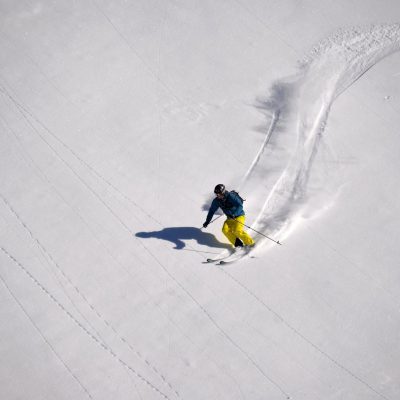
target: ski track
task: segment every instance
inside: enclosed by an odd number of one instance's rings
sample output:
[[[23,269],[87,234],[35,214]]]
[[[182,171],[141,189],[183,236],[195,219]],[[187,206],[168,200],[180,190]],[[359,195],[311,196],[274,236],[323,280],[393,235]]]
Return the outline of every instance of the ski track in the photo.
[[[400,24],[393,24],[343,30],[319,43],[303,62],[298,75],[278,82],[271,88],[272,96],[259,106],[272,114],[271,121],[266,137],[244,177],[240,186],[241,191],[248,193],[248,208],[255,211],[248,215],[254,220],[252,228],[284,237],[289,234],[294,222],[300,215],[306,196],[307,185],[314,159],[317,154],[331,106],[336,98],[375,64],[385,57],[400,49]],[[130,229],[99,196],[60,155],[57,151],[38,131],[27,117],[27,114],[38,123],[90,171],[114,191],[152,219],[138,204],[124,194],[61,141],[28,111],[11,96],[6,89],[2,87],[2,92],[12,101],[33,129],[67,167],[109,211],[130,234]],[[16,264],[27,275],[92,339],[162,397],[169,398],[119,358],[110,348],[100,341],[79,322],[7,250],[1,248],[2,252]],[[248,359],[259,372],[286,396],[286,392],[267,376],[259,365],[240,347],[232,339],[209,313],[141,241],[138,241],[170,277],[189,297],[228,341]],[[382,398],[387,398],[344,367],[328,356],[330,360]],[[285,325],[299,335],[318,351],[324,353],[288,323],[284,321]],[[239,282],[236,282],[252,296],[256,296]],[[256,297],[269,311],[276,315],[263,301]],[[257,241],[262,242],[267,240],[257,234]]]
[[[306,343],[317,352],[338,368],[381,398],[385,400],[390,400],[385,395],[380,392],[365,380],[329,354],[311,340],[271,307],[255,293],[241,282],[240,280],[236,278],[225,269],[220,267],[219,270],[240,287],[251,297],[256,301],[271,314],[279,320],[284,325],[296,336]]]
[[[58,270],[62,273],[63,277],[70,283],[71,283],[69,279],[61,268],[54,259],[40,242],[39,240],[35,238],[32,232],[26,224],[4,196],[0,192],[0,197],[3,202],[11,213],[27,233],[33,242],[35,242],[46,259],[50,260],[52,264],[56,266]],[[69,301],[74,309],[87,324],[97,336],[97,338],[104,341],[100,334],[83,314],[79,309],[72,298],[67,291],[65,286],[52,269],[50,271],[53,275],[55,280],[57,281],[59,285],[66,297]]]
[[[146,364],[162,381],[169,389],[173,391],[178,398],[180,397],[178,391],[172,387],[163,374],[153,365],[137,350],[133,346],[124,336],[121,336],[113,324],[106,319],[88,299],[54,259],[53,257],[38,239],[34,236],[32,232],[26,224],[0,192],[0,197],[7,207],[26,231],[31,238],[37,245],[43,253],[48,257],[55,269],[59,271],[64,278],[74,290],[77,294],[106,327],[110,329],[122,343],[126,345],[133,354]],[[104,344],[105,346],[110,347],[110,346],[93,326],[87,318],[82,314],[68,294],[66,293],[67,297],[71,302],[78,314],[79,314],[92,330],[91,334],[96,337],[98,341]],[[83,326],[82,322],[79,323]],[[90,330],[86,327],[88,331]]]
[[[28,124],[48,147],[52,150],[55,155],[78,179],[105,207],[130,235],[134,236],[132,230],[100,196],[75,170],[61,155],[55,148],[35,127],[32,122],[28,119],[27,115],[34,120],[76,158],[82,164],[92,172],[97,178],[105,183],[113,189],[116,193],[121,195],[147,215],[143,209],[127,196],[122,194],[119,190],[80,157],[69,147],[54,134],[8,92],[5,88],[0,86],[0,90],[12,101]],[[154,372],[158,375],[166,386],[173,391],[174,395],[179,398],[180,394],[166,379],[164,375],[137,351],[132,346],[124,337],[120,336],[114,327],[99,313],[78,288],[65,273],[41,243],[35,238],[30,230],[15,211],[3,195],[0,195],[2,200],[16,218],[25,229],[34,242],[35,242],[56,268],[74,289],[76,293],[80,296],[100,320],[117,335],[121,341]],[[75,322],[100,345],[114,355],[114,351],[103,341],[99,333],[95,330],[96,336],[85,327],[73,316]],[[129,366],[126,367],[144,382],[148,384],[147,380]],[[77,311],[90,327],[94,329],[78,309]],[[72,315],[62,304],[57,301],[68,314],[71,318]],[[16,260],[6,252],[7,255],[15,262],[20,265]],[[163,397],[168,398],[161,392],[155,389]],[[55,300],[54,296],[50,294],[51,300]],[[67,296],[76,309],[72,299]],[[141,245],[145,247],[142,242],[138,240]],[[47,290],[43,290],[47,293]]]
[[[47,177],[45,173],[41,169],[27,153],[30,163],[38,172],[40,179],[51,187],[57,195],[77,216],[85,225],[96,239],[101,246],[106,249],[108,253],[115,263],[134,279],[134,282],[147,296],[150,300],[150,295],[144,287],[140,285],[137,280],[125,266],[121,264],[117,258],[113,255],[106,242],[103,242],[82,215],[73,207],[69,203]],[[163,317],[167,318],[169,321],[177,330],[192,346],[197,347],[194,341],[166,314],[162,310],[159,305],[155,305]],[[39,248],[43,247],[37,239],[15,211],[3,196],[3,201],[25,229],[30,237],[38,244]],[[241,392],[241,389],[236,380],[223,366],[219,365],[215,359],[208,358],[217,368],[221,369],[226,376],[230,379],[232,383],[238,387],[238,391]],[[158,371],[156,367],[150,365],[149,361],[145,361],[151,369],[156,372],[167,385],[174,392],[177,397],[180,397],[179,392],[171,386],[163,375]],[[7,123],[7,122],[0,117],[0,118],[13,135],[21,151],[25,151],[23,145],[17,135]],[[76,311],[81,315],[80,311],[73,302],[61,282],[52,271],[65,294],[71,302]],[[131,204],[136,205],[127,196],[121,193]],[[151,216],[149,217],[162,227],[165,227]],[[81,292],[74,284],[70,283],[74,287],[76,292]],[[95,331],[87,319],[84,319],[94,331]],[[54,261],[52,264],[59,268],[58,264]],[[53,259],[50,254],[46,257]],[[123,340],[119,334],[118,336],[122,342]],[[69,281],[70,279],[67,275],[66,280]],[[24,156],[24,162],[28,162]],[[84,297],[84,295],[80,293],[80,297]],[[117,194],[121,192],[116,189]],[[62,271],[62,276],[66,273]],[[243,392],[241,397],[244,398]],[[98,336],[100,335],[96,332]]]
[[[125,231],[134,236],[133,232],[130,227],[126,224],[111,206],[104,201],[101,197],[70,164],[39,130],[35,127],[31,119],[34,121],[66,150],[81,164],[93,173],[98,179],[102,181],[116,193],[123,197],[145,214],[147,214],[139,205],[131,200],[113,185],[84,160],[72,149],[67,145],[11,94],[5,87],[0,86],[0,90],[16,107],[23,118],[27,123],[40,138],[51,150],[57,159],[69,169],[72,173],[108,211],[112,215]],[[191,299],[207,318],[211,323],[228,341],[232,345],[261,373],[266,380],[277,388],[285,397],[289,397],[287,393],[281,388],[279,384],[272,380],[249,354],[235,342],[233,338],[221,327],[211,315],[195,298],[191,293],[164,265],[158,258],[142,240],[136,239],[139,244],[143,249],[179,288]],[[90,333],[90,332],[86,330],[100,345],[104,344]],[[174,390],[175,395],[179,396],[178,390]],[[158,223],[155,219],[148,215],[152,220]],[[107,349],[115,354],[108,346]]]
[[[111,356],[120,364],[136,376],[141,381],[163,398],[169,400],[170,398],[155,385],[153,384],[129,364],[121,358],[107,345],[101,341],[86,328],[80,321],[76,319],[54,295],[22,264],[6,249],[0,245],[0,249],[6,257],[8,257],[26,276],[30,278],[37,287],[43,291],[58,308],[79,328],[93,341],[101,348],[107,352]]]
[[[66,363],[61,356],[54,347],[49,341],[31,316],[27,311],[21,302],[12,290],[0,273],[0,279],[10,295],[14,300],[33,327],[39,335],[49,348],[50,350],[63,366],[72,378],[76,381],[79,386],[85,393],[87,398],[93,399],[93,397],[89,391],[79,378],[73,371]]]
[[[253,221],[252,228],[281,239],[287,237],[297,221],[301,217],[303,208],[307,201],[307,186],[314,160],[319,148],[331,107],[336,98],[372,67],[382,59],[400,49],[400,24],[382,24],[365,27],[344,29],[321,41],[300,64],[299,73],[295,76],[276,82],[271,89],[271,95],[266,101],[262,101],[258,106],[268,113],[272,118],[266,137],[249,169],[245,174],[239,189],[247,195],[248,218]],[[257,242],[267,242],[263,236],[255,234]]]
[[[264,140],[252,163],[242,179],[240,190],[246,193],[248,201],[247,206],[254,220],[252,228],[276,237],[287,237],[293,227],[295,221],[301,215],[302,207],[306,200],[307,185],[312,169],[313,162],[319,148],[331,107],[335,99],[380,60],[400,49],[400,24],[376,25],[366,28],[355,28],[340,31],[334,35],[320,42],[302,62],[299,74],[276,83],[271,90],[271,97],[258,106],[267,111],[272,118]],[[379,397],[388,400],[386,396],[361,377],[320,348],[270,307],[247,287],[223,268],[219,268],[227,277],[235,282],[269,312],[275,316],[291,331],[334,365]],[[254,234],[258,248],[268,240],[260,234]]]
[[[4,87],[0,86],[0,90],[16,107],[24,119],[45,144],[51,149],[57,159],[69,169],[73,174],[108,211],[118,222],[125,231],[134,236],[132,230],[121,218],[113,208],[103,200],[100,196],[70,164],[39,130],[34,125],[31,119],[34,121],[74,157],[80,163],[89,170],[100,180],[113,189],[113,191],[129,200],[126,195],[124,195],[114,186],[78,155],[23,105]],[[289,394],[283,389],[281,385],[271,378],[250,354],[233,339],[220,325],[216,320],[198,301],[192,294],[164,265],[158,258],[142,240],[136,239],[139,244],[169,277],[194,303],[202,312],[209,321],[220,333],[238,352],[243,355],[256,370],[286,398],[290,398]],[[115,356],[114,351],[103,343],[83,326],[75,317],[73,317],[75,322],[100,345]],[[19,262],[4,249],[2,249],[9,257],[27,273],[30,274]],[[128,369],[135,373],[143,382],[147,383],[147,380],[140,376],[129,365]],[[130,202],[145,213],[141,207],[132,201]],[[49,292],[43,289],[43,287],[38,281],[36,283],[47,293]],[[63,305],[57,301],[57,304],[66,311]],[[53,301],[56,301],[54,296],[50,295]],[[179,397],[179,393],[175,390],[175,395]],[[73,316],[67,311],[68,315]],[[35,281],[37,279],[30,277]]]

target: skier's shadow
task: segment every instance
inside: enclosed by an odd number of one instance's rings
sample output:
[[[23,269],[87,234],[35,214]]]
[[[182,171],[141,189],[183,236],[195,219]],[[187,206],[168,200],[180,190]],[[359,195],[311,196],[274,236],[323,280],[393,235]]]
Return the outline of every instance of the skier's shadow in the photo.
[[[160,239],[171,242],[175,245],[174,249],[181,250],[186,247],[184,240],[195,240],[198,244],[210,247],[226,249],[232,247],[228,244],[222,243],[217,240],[217,239],[213,234],[204,232],[201,229],[193,227],[173,227],[169,228],[165,228],[159,231],[145,232],[140,232],[136,233],[136,237],[143,238],[155,238]]]

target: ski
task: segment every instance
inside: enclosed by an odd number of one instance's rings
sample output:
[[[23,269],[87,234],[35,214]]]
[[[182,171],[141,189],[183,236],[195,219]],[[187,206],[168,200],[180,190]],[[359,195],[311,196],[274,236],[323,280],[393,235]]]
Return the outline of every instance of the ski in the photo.
[[[217,263],[231,256],[234,254],[234,250],[229,250],[231,251],[226,250],[228,251],[223,252],[216,257],[214,258],[207,258],[207,263]]]
[[[218,265],[222,265],[231,264],[240,260],[245,257],[249,256],[250,252],[254,249],[254,246],[252,247],[241,248],[235,252],[231,255],[220,260],[217,264]]]
[[[211,258],[207,258],[206,262],[208,263],[212,263],[222,261],[222,259],[218,258],[215,259]]]
[[[232,264],[239,261],[240,260],[246,256],[244,255],[240,255],[242,256],[238,256],[238,257],[221,260],[215,265],[217,265],[224,266],[222,265]]]
[[[216,257],[214,258],[207,258],[206,263],[215,263],[218,265],[222,265],[235,262],[248,255],[255,247],[255,245],[251,246],[244,246],[244,247],[239,245],[229,250],[226,250],[221,253]]]

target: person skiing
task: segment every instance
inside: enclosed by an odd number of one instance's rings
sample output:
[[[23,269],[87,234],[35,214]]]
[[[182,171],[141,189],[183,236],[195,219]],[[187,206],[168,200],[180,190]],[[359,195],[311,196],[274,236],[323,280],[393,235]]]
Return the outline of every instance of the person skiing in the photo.
[[[245,214],[243,207],[243,199],[234,191],[227,191],[223,184],[219,184],[215,186],[214,193],[216,194],[216,198],[211,203],[206,220],[202,226],[206,229],[211,221],[214,214],[220,207],[227,217],[223,225],[222,231],[229,241],[234,247],[249,247],[254,246],[255,243],[251,236],[244,230]]]

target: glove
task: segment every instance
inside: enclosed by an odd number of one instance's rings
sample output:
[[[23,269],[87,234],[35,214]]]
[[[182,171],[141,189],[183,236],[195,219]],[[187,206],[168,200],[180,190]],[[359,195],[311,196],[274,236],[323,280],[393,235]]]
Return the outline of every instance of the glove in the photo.
[[[203,228],[207,228],[208,224],[209,223],[205,222],[203,224]]]

